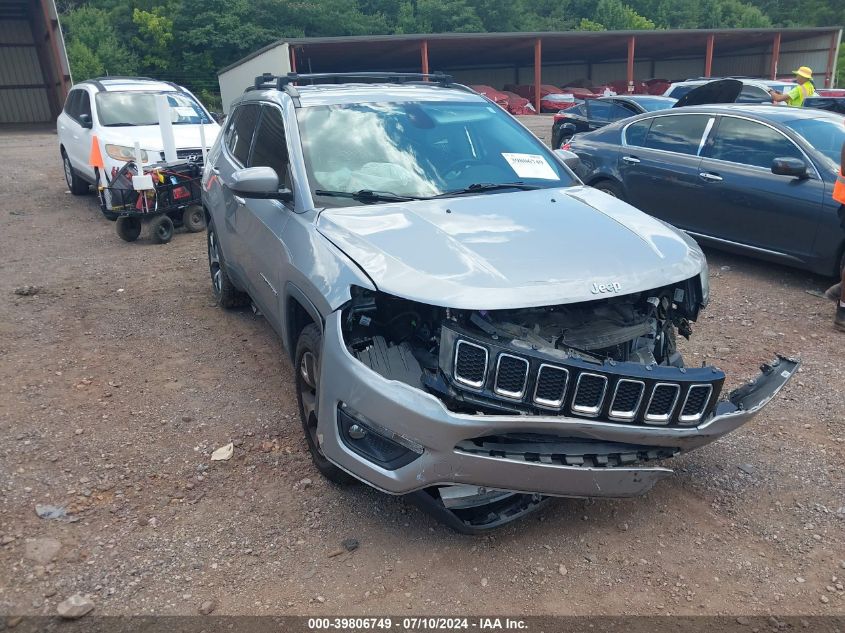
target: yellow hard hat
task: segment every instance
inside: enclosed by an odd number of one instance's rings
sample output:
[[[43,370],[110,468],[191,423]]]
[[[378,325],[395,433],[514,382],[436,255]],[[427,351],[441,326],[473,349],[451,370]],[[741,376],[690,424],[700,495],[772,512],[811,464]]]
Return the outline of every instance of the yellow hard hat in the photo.
[[[813,73],[811,69],[807,66],[803,66],[793,71],[793,74],[811,80],[813,79]]]

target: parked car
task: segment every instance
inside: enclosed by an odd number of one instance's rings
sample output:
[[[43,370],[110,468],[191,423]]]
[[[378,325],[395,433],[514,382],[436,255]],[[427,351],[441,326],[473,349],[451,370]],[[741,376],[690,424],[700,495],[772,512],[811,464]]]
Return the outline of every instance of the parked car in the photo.
[[[234,105],[225,129],[210,152],[202,197],[208,218],[208,258],[214,297],[223,308],[254,302],[279,335],[292,362],[302,426],[316,469],[337,483],[356,478],[384,492],[406,496],[463,532],[498,526],[537,507],[547,496],[629,496],[642,494],[671,472],[655,461],[704,445],[740,426],[763,408],[797,369],[797,361],[779,358],[752,384],[721,398],[724,373],[715,367],[684,366],[675,333],[686,336],[709,296],[706,262],[697,244],[685,234],[581,183],[564,164],[572,155],[557,156],[516,120],[474,92],[451,83],[448,76],[374,75],[374,84],[307,85],[326,76],[263,76]]]
[[[155,163],[164,159],[163,143],[160,131],[155,94],[166,94],[170,105],[178,157],[201,160],[200,123],[204,128],[206,144],[209,148],[216,138],[220,127],[196,97],[185,88],[172,83],[143,78],[106,77],[79,82],[70,90],[63,109],[57,120],[57,131],[64,171],[69,189],[75,196],[88,193],[90,185],[98,185],[94,168],[89,163],[93,137],[97,138],[105,166],[105,176],[111,178],[129,161],[135,161],[134,143],[139,142],[142,152],[142,160],[146,163]],[[110,220],[117,217],[105,211]]]
[[[825,110],[845,115],[845,96],[840,97],[832,96],[826,96],[824,97],[810,97],[804,100],[804,107]]]
[[[507,98],[507,111],[514,115],[530,115],[537,114],[533,104],[528,99],[514,93],[507,91],[503,91],[503,93]]]
[[[574,134],[597,129],[614,121],[620,120],[640,113],[670,108],[676,103],[675,99],[667,97],[647,95],[602,97],[584,102],[555,115],[552,130],[552,148],[559,148],[570,140]]]
[[[845,237],[841,207],[831,197],[845,135],[842,116],[820,110],[737,104],[681,108],[640,115],[573,138],[569,147],[582,159],[578,172],[587,183],[681,229],[709,245],[781,262],[826,275],[835,275],[845,263]]]
[[[820,97],[830,97],[845,98],[845,88],[816,88],[816,94]]]
[[[795,86],[794,82],[777,81],[743,78],[724,78],[728,79],[735,79],[742,82],[743,88],[736,100],[737,103],[772,103],[771,97],[768,91],[773,89],[779,92],[787,92]],[[721,80],[717,78],[700,78],[686,81],[672,83],[663,94],[679,100],[689,92],[706,84]]]
[[[476,92],[488,98],[504,109],[508,110],[508,96],[504,93],[493,88],[487,85],[470,85],[469,87]]]

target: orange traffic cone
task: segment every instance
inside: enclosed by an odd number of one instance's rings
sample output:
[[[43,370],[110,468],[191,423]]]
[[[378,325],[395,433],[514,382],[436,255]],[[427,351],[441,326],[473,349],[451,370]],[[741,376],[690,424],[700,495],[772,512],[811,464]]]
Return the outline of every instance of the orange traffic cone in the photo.
[[[95,134],[92,138],[92,144],[89,159],[89,165],[103,169],[105,168],[104,161],[101,153],[98,139]]]

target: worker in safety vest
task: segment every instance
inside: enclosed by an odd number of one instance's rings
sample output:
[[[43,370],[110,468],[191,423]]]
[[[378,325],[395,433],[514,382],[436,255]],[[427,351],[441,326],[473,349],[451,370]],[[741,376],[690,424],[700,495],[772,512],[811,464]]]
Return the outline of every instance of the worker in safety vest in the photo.
[[[841,275],[841,281],[831,287],[826,291],[825,296],[832,300],[837,302],[837,307],[834,318],[834,327],[839,330],[845,332],[845,255],[843,255]],[[840,203],[839,214],[843,229],[845,229],[845,142],[842,147],[840,169],[833,192],[833,197],[835,201]]]
[[[789,91],[785,93],[780,93],[774,90],[769,90],[773,103],[786,102],[788,106],[798,107],[802,107],[806,98],[812,96],[815,92],[812,70],[809,67],[803,66],[793,72],[796,79],[797,85]]]

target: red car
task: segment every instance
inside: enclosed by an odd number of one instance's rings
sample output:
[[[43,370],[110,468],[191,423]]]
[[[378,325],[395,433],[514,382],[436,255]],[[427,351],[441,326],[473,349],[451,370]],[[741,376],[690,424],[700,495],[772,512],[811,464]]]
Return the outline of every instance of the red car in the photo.
[[[816,89],[817,95],[821,97],[845,97],[845,88],[832,88],[828,89]]]
[[[487,85],[470,85],[469,87],[476,92],[490,99],[505,110],[508,110],[508,97],[506,94]]]
[[[529,100],[512,92],[506,91],[501,92],[507,97],[508,101],[507,109],[509,113],[516,115],[529,115],[536,114],[536,110]]]

